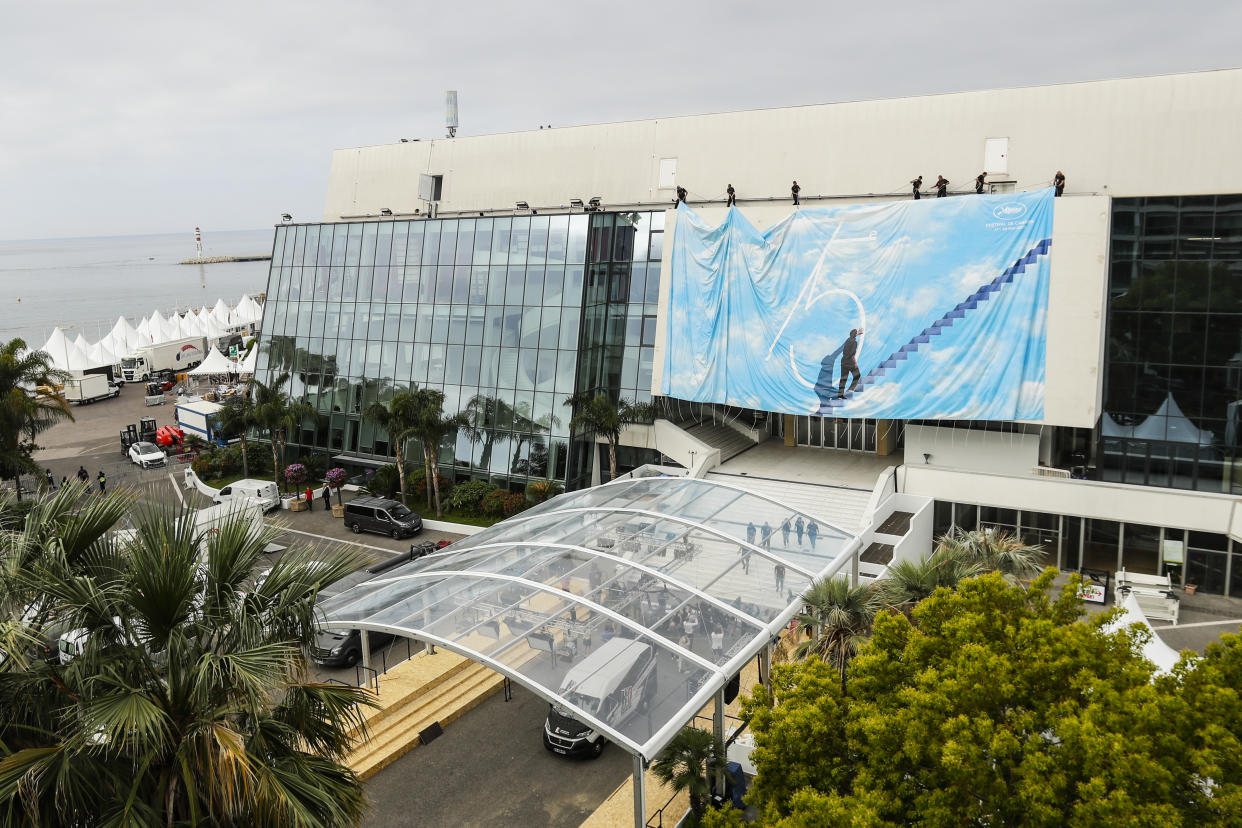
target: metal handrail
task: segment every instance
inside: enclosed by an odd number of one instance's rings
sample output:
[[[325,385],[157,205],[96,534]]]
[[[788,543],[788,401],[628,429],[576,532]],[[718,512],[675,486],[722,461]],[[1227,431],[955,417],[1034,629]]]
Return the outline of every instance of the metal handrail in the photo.
[[[360,664],[355,665],[356,686],[363,687],[363,670],[370,674],[374,677],[366,683],[368,690],[373,687],[373,691],[378,697],[379,693],[379,684],[378,679],[380,674],[373,668]]]

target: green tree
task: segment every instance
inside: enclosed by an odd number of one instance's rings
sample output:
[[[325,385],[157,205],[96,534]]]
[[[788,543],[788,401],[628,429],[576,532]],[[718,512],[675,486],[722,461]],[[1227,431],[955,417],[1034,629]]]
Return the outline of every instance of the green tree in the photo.
[[[370,420],[387,432],[395,455],[395,465],[398,476],[401,502],[408,506],[407,497],[406,466],[404,455],[404,446],[408,439],[415,435],[415,428],[419,421],[419,401],[415,393],[397,391],[387,403],[375,402],[369,405],[363,412],[363,417]]]
[[[812,654],[819,656],[838,670],[844,688],[848,663],[866,639],[879,604],[870,585],[851,586],[845,577],[816,579],[802,596],[805,609],[796,617],[798,630],[807,636],[795,650],[795,657],[804,658]]]
[[[285,389],[290,381],[290,373],[284,372],[274,377],[268,385],[255,378],[249,382],[254,407],[253,415],[256,425],[267,432],[271,443],[273,466],[273,481],[284,490],[284,485],[280,478],[280,471],[283,467],[284,447],[288,434],[301,428],[306,419],[318,425],[320,418],[317,411],[306,402],[294,402]]]
[[[262,427],[256,416],[256,408],[250,392],[239,396],[224,404],[214,416],[225,438],[238,438],[240,443],[243,471],[243,477],[249,478],[247,433],[252,429]]]
[[[38,435],[60,421],[73,419],[66,400],[58,393],[44,393],[37,390],[41,386],[50,388],[68,379],[68,374],[55,368],[49,355],[42,351],[29,351],[23,339],[15,338],[0,346],[0,478],[12,479],[20,500],[20,476],[27,473],[38,474],[40,469],[33,459]]]
[[[24,612],[5,621],[22,626],[26,639],[40,640],[52,633],[40,617],[50,618],[80,644],[80,654],[59,664],[44,658],[5,661],[0,670],[0,809],[7,825],[177,825],[356,826],[365,808],[362,786],[344,761],[363,725],[358,705],[369,703],[365,690],[305,680],[305,652],[316,632],[313,604],[319,588],[352,570],[357,562],[347,554],[285,553],[260,580],[253,574],[272,535],[237,521],[209,536],[198,532],[189,513],[144,512],[128,538],[106,535],[118,498],[102,499],[85,520],[69,506],[72,496],[57,496],[50,507],[32,513],[23,533],[5,539],[5,554],[24,556],[28,568],[18,576],[6,567],[0,591],[38,597],[46,616]],[[73,550],[46,541],[70,532]]]
[[[964,579],[978,575],[984,571],[980,563],[957,556],[948,551],[937,549],[929,557],[916,562],[904,560],[891,564],[883,579],[876,583],[876,596],[882,605],[908,612],[917,604],[932,595],[940,588],[953,589]]]
[[[649,403],[640,403],[623,398],[615,402],[605,394],[593,394],[582,392],[565,398],[564,404],[572,407],[573,413],[569,426],[571,432],[584,434],[594,442],[602,438],[608,443],[610,480],[615,479],[617,475],[616,451],[622,428],[626,425],[651,421],[655,408]]]
[[[1238,716],[1242,658],[1237,637],[1228,637],[1199,665],[1185,660],[1171,675],[1156,678],[1140,650],[1146,631],[1103,632],[1106,616],[1084,621],[1073,581],[1054,598],[1050,590],[1056,571],[1049,569],[1026,590],[993,573],[961,581],[956,590],[940,590],[918,604],[909,616],[887,610],[876,617],[871,639],[850,663],[848,693],[844,694],[827,666],[815,659],[774,668],[772,690],[759,690],[746,704],[756,736],[757,779],[749,799],[767,824],[994,825],[1054,826],[1135,825],[1229,825],[1236,817],[1239,792],[1237,748],[1242,729]]]
[[[723,768],[726,758],[724,746],[710,732],[692,727],[686,727],[664,748],[651,765],[652,772],[660,781],[676,792],[688,791],[692,813],[699,819],[703,816],[710,792],[710,778]]]
[[[442,391],[430,388],[416,388],[411,393],[413,400],[413,424],[409,433],[421,441],[423,450],[425,479],[432,483],[427,489],[428,495],[428,508],[432,507],[432,496],[434,492],[434,505],[437,517],[442,516],[440,484],[438,472],[438,452],[440,444],[449,434],[456,433],[458,429],[468,427],[469,417],[465,414],[444,415],[443,410],[445,396]]]

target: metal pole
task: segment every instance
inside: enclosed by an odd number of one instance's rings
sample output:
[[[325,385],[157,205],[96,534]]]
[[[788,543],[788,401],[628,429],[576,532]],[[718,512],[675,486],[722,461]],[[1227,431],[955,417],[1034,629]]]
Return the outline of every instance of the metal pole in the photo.
[[[370,652],[368,631],[362,628],[360,638],[362,651],[361,655],[363,667],[370,669]]]
[[[856,588],[859,584],[859,559],[861,547],[861,542],[854,547],[851,557],[851,575],[850,586]]]
[[[634,822],[635,828],[645,828],[646,822],[645,781],[644,761],[641,755],[636,753],[633,757],[633,788]]]
[[[714,701],[713,732],[717,745],[723,745],[725,737],[725,725],[724,721],[725,711],[724,688],[722,687],[716,691]],[[723,798],[725,789],[724,757],[719,757],[721,761],[716,767],[715,778],[716,791],[717,795]]]
[[[770,640],[759,652],[759,674],[765,687],[770,689],[771,685],[771,664],[772,644]]]

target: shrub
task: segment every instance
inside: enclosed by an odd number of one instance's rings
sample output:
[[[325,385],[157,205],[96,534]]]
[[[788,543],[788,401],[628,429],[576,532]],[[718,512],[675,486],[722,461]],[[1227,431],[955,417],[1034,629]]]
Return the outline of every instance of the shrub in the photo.
[[[398,495],[400,491],[400,481],[397,466],[393,464],[388,464],[377,469],[367,483],[366,488],[369,493],[374,496],[391,498]]]
[[[563,489],[559,484],[551,480],[536,480],[528,484],[526,488],[526,498],[532,503],[541,503],[562,493]]]
[[[476,480],[456,486],[446,502],[447,508],[466,512],[474,512],[478,510],[480,503],[486,495],[492,491],[494,487],[491,483],[485,480]]]
[[[407,478],[407,485],[412,495],[425,499],[427,492],[427,482],[424,478],[424,475],[420,470],[416,482],[411,482],[411,478]],[[442,500],[447,497],[454,490],[454,485],[451,479],[439,474],[436,475]]]
[[[506,502],[510,496],[509,493],[501,489],[494,489],[481,499],[479,509],[484,515],[492,517],[499,517],[503,515]]]
[[[502,512],[505,517],[509,517],[525,509],[529,505],[525,495],[520,493],[506,495],[503,505]]]

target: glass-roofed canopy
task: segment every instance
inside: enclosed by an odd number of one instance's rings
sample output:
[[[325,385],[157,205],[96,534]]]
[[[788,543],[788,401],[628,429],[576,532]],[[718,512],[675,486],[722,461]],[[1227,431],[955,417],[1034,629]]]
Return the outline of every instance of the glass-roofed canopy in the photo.
[[[442,552],[406,563],[321,601],[326,627],[384,631],[430,641],[487,665],[536,692],[631,751],[651,760],[700,707],[772,639],[798,609],[798,599],[813,578],[838,571],[859,548],[855,536],[766,498],[728,486],[699,479],[656,477],[617,482],[560,496],[455,544]],[[606,666],[587,677],[573,667],[613,637],[640,642],[643,666],[654,660],[655,680],[635,689]]]

